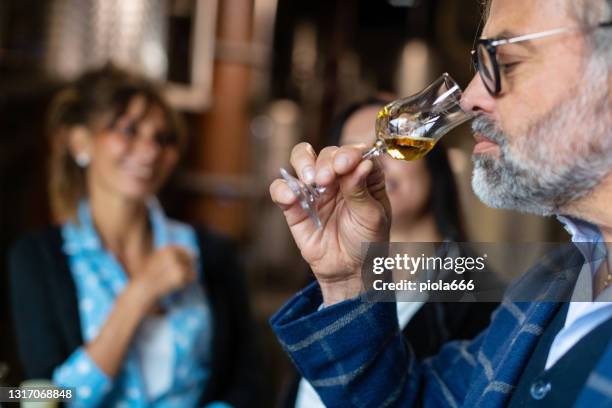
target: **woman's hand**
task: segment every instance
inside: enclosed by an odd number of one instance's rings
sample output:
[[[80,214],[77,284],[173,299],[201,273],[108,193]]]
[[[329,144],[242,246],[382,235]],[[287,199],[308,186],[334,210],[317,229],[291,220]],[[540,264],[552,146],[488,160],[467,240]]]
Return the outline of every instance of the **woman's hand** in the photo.
[[[122,366],[125,353],[141,321],[151,310],[161,297],[185,286],[194,281],[196,275],[193,255],[180,246],[167,246],[153,253],[146,262],[143,270],[132,278],[126,289],[117,297],[112,310],[96,337],[85,346],[86,351],[100,369],[111,377],[115,376]]]
[[[164,296],[182,288],[193,282],[196,277],[195,260],[193,254],[179,246],[166,246],[153,253],[146,262],[143,271],[135,276],[132,283],[140,288],[141,292],[150,303],[154,303]]]
[[[322,226],[319,230],[301,207],[296,197],[283,179],[276,179],[270,187],[271,198],[283,211],[287,222],[304,259],[308,262],[321,286],[325,303],[329,305],[356,296],[361,290],[361,268],[363,260],[361,243],[388,241],[390,224],[390,205],[385,190],[384,175],[378,165],[370,160],[362,160],[363,149],[355,146],[329,147],[322,150],[318,157],[308,143],[301,143],[294,148],[291,155],[291,163],[300,179],[306,183],[314,183],[327,188],[318,201],[318,213]]]

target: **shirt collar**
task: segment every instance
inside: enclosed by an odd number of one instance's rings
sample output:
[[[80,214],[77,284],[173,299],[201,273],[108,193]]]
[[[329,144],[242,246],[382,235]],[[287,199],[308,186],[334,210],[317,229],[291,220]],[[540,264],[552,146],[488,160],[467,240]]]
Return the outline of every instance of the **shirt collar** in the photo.
[[[71,222],[67,224],[64,249],[69,254],[73,254],[81,250],[90,251],[102,250],[103,248],[101,240],[95,228],[91,214],[90,200],[84,199],[79,202],[77,210],[77,223]],[[153,236],[154,248],[159,249],[169,243],[168,228],[168,224],[166,216],[159,202],[155,197],[151,197],[147,202],[147,208]]]
[[[573,243],[582,242],[601,242],[603,239],[600,229],[595,225],[589,222],[576,218],[564,215],[557,215],[557,219],[563,224],[567,232],[571,235],[571,239]]]
[[[587,221],[564,215],[557,215],[557,219],[563,224],[565,229],[571,236],[571,240],[584,257],[586,263],[589,263],[591,267],[591,273],[595,273],[598,269],[602,261],[607,258],[607,249],[603,240],[603,236],[599,228],[595,225]]]

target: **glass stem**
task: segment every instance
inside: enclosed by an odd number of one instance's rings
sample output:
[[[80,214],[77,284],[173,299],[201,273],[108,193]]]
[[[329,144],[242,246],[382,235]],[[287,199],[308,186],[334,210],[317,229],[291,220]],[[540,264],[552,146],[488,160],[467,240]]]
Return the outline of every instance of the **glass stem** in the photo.
[[[379,139],[378,139],[375,144],[371,149],[364,153],[362,157],[364,161],[365,160],[371,159],[377,157],[378,157],[385,152],[386,148],[383,141]]]

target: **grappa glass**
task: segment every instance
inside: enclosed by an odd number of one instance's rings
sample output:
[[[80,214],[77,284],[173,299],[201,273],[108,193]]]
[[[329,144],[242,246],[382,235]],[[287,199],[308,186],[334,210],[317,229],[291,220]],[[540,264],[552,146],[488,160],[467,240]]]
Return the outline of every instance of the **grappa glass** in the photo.
[[[376,118],[376,141],[373,147],[362,155],[364,160],[371,159],[386,153],[395,159],[407,161],[418,160],[431,151],[439,140],[450,131],[461,124],[471,119],[473,115],[462,110],[460,103],[462,93],[461,89],[449,74],[445,73],[425,89],[419,93],[409,97],[393,101],[381,109]],[[319,229],[321,225],[317,210],[317,201],[325,189],[315,184],[309,185],[304,183],[281,168],[281,175],[298,199],[302,207],[307,213],[316,226]]]

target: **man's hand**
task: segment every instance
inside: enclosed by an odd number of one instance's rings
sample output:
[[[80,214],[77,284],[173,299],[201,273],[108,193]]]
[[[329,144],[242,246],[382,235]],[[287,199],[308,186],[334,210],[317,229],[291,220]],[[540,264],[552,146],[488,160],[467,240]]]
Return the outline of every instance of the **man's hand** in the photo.
[[[322,226],[319,230],[301,207],[296,197],[283,179],[276,179],[270,187],[271,198],[283,211],[287,222],[304,259],[308,262],[320,284],[326,306],[356,296],[361,290],[361,269],[363,258],[361,247],[362,242],[373,242],[388,241],[390,224],[390,205],[385,190],[384,174],[378,165],[370,160],[362,160],[363,149],[356,146],[328,147],[322,150],[318,157],[310,145],[304,142],[294,147],[291,156],[291,164],[299,178],[306,183],[315,183],[327,189],[318,202],[318,213]]]

